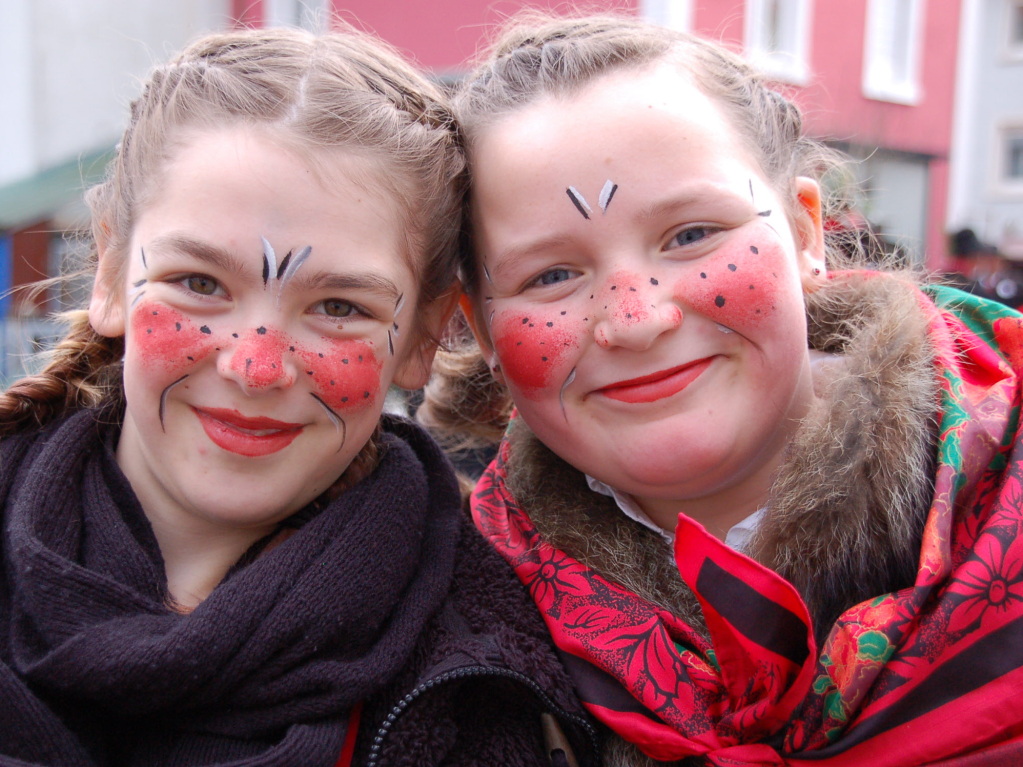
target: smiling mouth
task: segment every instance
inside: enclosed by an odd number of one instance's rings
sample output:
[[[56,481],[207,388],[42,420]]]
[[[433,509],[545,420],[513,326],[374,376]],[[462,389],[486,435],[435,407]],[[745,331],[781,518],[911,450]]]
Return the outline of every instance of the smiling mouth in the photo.
[[[712,358],[704,358],[685,365],[644,376],[619,382],[599,389],[596,393],[615,400],[627,403],[647,403],[657,401],[674,395],[685,389],[703,373],[712,364]]]
[[[226,451],[247,457],[258,457],[272,454],[284,449],[299,435],[304,428],[302,424],[284,422],[264,417],[248,417],[234,410],[215,408],[201,409],[193,408],[208,438],[216,445]]]

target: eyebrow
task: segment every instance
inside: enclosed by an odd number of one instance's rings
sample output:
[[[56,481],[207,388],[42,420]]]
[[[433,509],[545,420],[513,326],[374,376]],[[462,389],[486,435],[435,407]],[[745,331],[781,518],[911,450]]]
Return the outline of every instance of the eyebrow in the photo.
[[[499,274],[516,260],[549,250],[556,249],[570,243],[572,238],[558,235],[544,237],[518,245],[514,245],[501,251],[493,256],[493,261],[495,265],[491,271],[495,274]]]
[[[180,252],[212,265],[223,271],[236,272],[241,271],[239,263],[232,253],[215,245],[180,234],[159,235],[152,241],[151,250],[170,249]]]
[[[291,280],[291,285],[307,290],[357,290],[372,293],[396,302],[401,293],[397,285],[389,279],[374,274],[345,274],[325,271],[305,272],[299,270]],[[172,249],[193,257],[226,272],[239,273],[244,271],[238,258],[227,249],[181,234],[169,234],[155,237],[151,245],[152,249]],[[259,261],[254,254],[252,260],[255,265]]]
[[[369,292],[391,300],[397,302],[401,292],[396,284],[387,278],[371,274],[345,274],[321,271],[304,274],[300,272],[293,277],[292,284],[296,284],[303,289],[312,290],[355,290]]]

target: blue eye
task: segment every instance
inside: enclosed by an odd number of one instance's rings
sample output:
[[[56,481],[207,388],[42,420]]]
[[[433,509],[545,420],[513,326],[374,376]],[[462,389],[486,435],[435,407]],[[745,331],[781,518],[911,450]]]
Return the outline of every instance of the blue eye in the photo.
[[[704,226],[694,226],[680,231],[672,237],[668,247],[683,247],[696,243],[710,235],[715,231],[712,228]]]
[[[573,274],[570,270],[563,268],[555,268],[547,271],[543,273],[536,279],[535,284],[544,285],[550,285],[562,282],[571,278]]]

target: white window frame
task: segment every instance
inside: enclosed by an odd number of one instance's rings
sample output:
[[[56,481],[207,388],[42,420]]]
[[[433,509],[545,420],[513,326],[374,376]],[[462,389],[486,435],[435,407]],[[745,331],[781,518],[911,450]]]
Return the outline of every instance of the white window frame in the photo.
[[[694,0],[640,0],[640,14],[643,19],[667,28],[684,32],[691,32],[693,27]]]
[[[1015,139],[1021,143],[1021,151],[1023,151],[1023,116],[1002,122],[996,126],[994,144],[994,162],[993,185],[995,193],[1016,198],[1023,196],[1023,173],[1016,177],[1010,177],[1008,164],[1009,150],[1009,142]]]
[[[781,81],[797,85],[809,84],[811,69],[809,62],[812,0],[746,0],[745,17],[745,49],[750,62],[768,76]],[[781,18],[783,40],[781,47],[773,46],[766,38],[768,25],[767,15],[770,11],[772,2],[777,3]]]
[[[1003,11],[1001,49],[1002,59],[1006,62],[1023,62],[1023,24],[1020,24],[1019,37],[1014,36],[1014,23],[1017,18],[1023,18],[1023,0],[1003,0]]]
[[[921,98],[922,90],[920,83],[920,58],[924,25],[924,3],[920,0],[868,0],[864,55],[863,92],[867,98],[909,105],[918,104]],[[899,35],[892,23],[901,6],[907,14],[908,35]],[[893,56],[903,57],[898,67],[905,72],[901,77],[895,70]]]

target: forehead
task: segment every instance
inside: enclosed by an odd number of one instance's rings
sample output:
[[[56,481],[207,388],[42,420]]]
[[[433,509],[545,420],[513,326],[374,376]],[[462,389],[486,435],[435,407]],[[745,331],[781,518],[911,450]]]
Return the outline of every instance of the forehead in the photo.
[[[608,209],[607,222],[632,206],[632,215],[640,216],[663,199],[691,194],[691,190],[709,186],[747,189],[753,178],[763,182],[762,173],[717,102],[703,93],[677,63],[664,61],[643,69],[608,74],[565,97],[547,97],[502,117],[484,129],[473,146],[474,214],[478,231],[487,237],[507,218],[506,234],[513,237],[525,227],[555,230],[582,222],[565,191],[572,186],[593,202],[608,179],[618,186],[614,205]]]
[[[402,214],[405,207],[388,185],[377,181],[386,171],[384,163],[367,154],[344,148],[324,148],[307,151],[296,151],[269,131],[240,126],[221,129],[193,131],[183,135],[168,158],[148,198],[140,205],[135,234],[145,239],[171,228],[231,250],[254,250],[259,257],[262,237],[284,248],[311,246],[318,257],[363,248],[367,260],[386,254],[404,258],[406,247]]]

